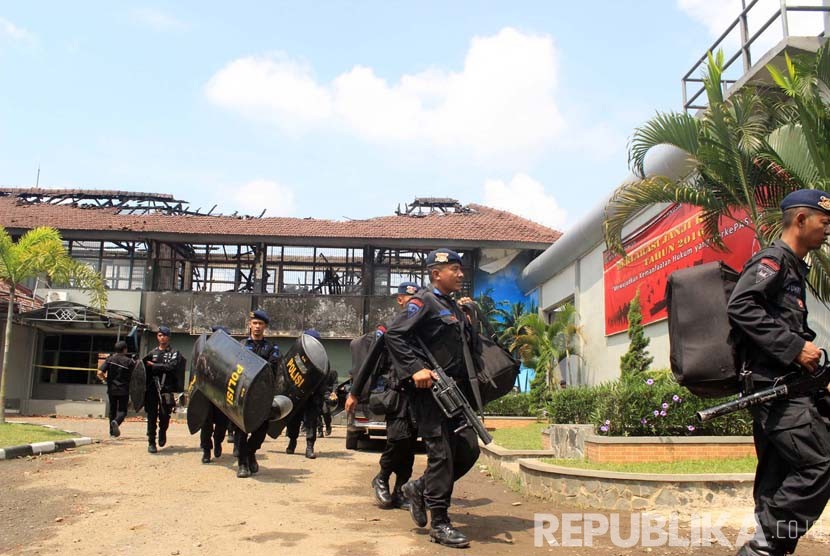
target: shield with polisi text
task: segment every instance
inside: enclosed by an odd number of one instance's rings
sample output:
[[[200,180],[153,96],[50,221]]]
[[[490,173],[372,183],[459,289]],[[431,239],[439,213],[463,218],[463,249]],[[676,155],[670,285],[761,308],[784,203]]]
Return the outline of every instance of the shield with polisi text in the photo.
[[[329,366],[329,360],[325,349],[320,341],[313,337],[303,333],[281,359],[276,378],[276,394],[285,396],[290,399],[293,405],[292,410],[286,418],[269,422],[268,434],[273,438],[277,437],[285,426],[287,420],[302,411],[307,400],[324,380]]]
[[[222,330],[218,330],[207,339],[201,352],[196,355],[194,390],[198,390],[244,432],[250,433],[270,417],[272,402],[275,394],[274,374],[266,361],[249,350]]]

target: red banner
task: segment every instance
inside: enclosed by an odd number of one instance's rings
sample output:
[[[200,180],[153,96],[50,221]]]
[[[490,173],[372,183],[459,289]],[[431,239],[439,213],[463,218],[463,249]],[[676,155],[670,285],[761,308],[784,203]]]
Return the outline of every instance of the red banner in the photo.
[[[625,259],[609,251],[604,252],[604,275],[606,336],[628,330],[628,306],[639,288],[644,325],[667,318],[665,291],[668,276],[675,270],[714,261],[720,260],[739,271],[751,255],[758,250],[759,246],[744,214],[736,215],[737,221],[730,219],[721,219],[720,231],[727,251],[714,250],[706,241],[702,223],[699,217],[700,209],[689,205],[672,205],[636,232],[626,241],[625,248],[627,255]]]

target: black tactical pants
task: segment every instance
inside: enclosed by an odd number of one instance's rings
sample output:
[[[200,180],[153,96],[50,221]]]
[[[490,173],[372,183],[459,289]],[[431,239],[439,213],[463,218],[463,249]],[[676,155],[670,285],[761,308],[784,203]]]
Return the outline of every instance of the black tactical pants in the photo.
[[[108,394],[109,402],[109,420],[111,421],[115,420],[119,425],[122,424],[127,415],[129,395],[118,395]]]
[[[214,406],[212,406],[202,427],[200,433],[200,444],[202,449],[209,450],[213,448],[214,443],[217,445],[224,441],[228,427],[229,419],[218,409]]]
[[[267,420],[251,433],[247,434],[237,428],[235,432],[235,440],[239,454],[238,461],[246,463],[248,458],[256,453],[261,448],[267,434],[268,426]]]
[[[415,447],[417,434],[408,417],[401,418],[387,418],[387,439],[385,448],[380,458],[380,476],[388,481],[393,472],[396,476],[396,485],[401,486],[411,477],[415,456]]]
[[[458,426],[457,420],[450,421],[444,420],[442,424],[442,432],[441,436],[424,438],[427,454],[427,465],[424,475],[424,498],[427,506],[433,514],[437,512],[446,512],[450,505],[454,483],[469,471],[473,467],[480,454],[477,435],[471,428],[467,428],[456,434],[452,431]]]
[[[301,410],[290,419],[286,425],[286,434],[289,439],[295,440],[299,437],[299,433],[301,424],[304,426],[306,434],[306,440],[313,443],[316,439],[318,419],[320,414],[320,410],[314,400],[310,399]]]
[[[798,541],[821,515],[830,497],[830,430],[827,422],[818,412],[812,399],[807,396],[765,404],[753,410],[753,433],[758,462],[754,487],[755,513],[767,540],[788,552],[794,551]]]
[[[158,394],[156,390],[151,390],[146,393],[145,404],[145,408],[147,415],[147,437],[150,442],[155,442],[157,430],[167,431],[169,425],[171,408],[166,406],[162,408],[162,403],[159,399]]]

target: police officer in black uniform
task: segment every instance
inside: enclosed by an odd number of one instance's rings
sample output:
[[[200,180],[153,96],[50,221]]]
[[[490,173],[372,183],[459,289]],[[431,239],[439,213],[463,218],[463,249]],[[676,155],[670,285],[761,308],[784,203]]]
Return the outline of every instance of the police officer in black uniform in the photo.
[[[299,410],[290,418],[286,425],[286,435],[289,440],[286,450],[287,455],[295,453],[301,425],[305,428],[306,438],[306,444],[305,457],[309,459],[316,459],[316,454],[314,450],[317,436],[317,424],[322,412],[322,408],[327,392],[327,381],[323,380]],[[321,341],[321,334],[314,328],[304,331],[304,333]]]
[[[100,367],[97,376],[100,380],[106,380],[109,405],[110,436],[116,437],[120,436],[120,425],[126,417],[128,409],[129,387],[131,376],[136,363],[134,359],[127,354],[127,343],[123,341],[117,341],[114,347],[116,353],[109,356]]]
[[[452,526],[448,513],[454,483],[471,469],[479,455],[478,439],[472,428],[467,427],[456,433],[462,421],[447,418],[434,400],[430,389],[437,376],[428,366],[416,338],[420,338],[449,376],[456,381],[468,399],[472,399],[464,355],[464,341],[476,343],[469,346],[471,353],[480,353],[480,347],[468,321],[452,296],[461,289],[463,277],[461,257],[454,251],[443,248],[428,253],[427,262],[431,286],[418,292],[409,300],[405,312],[394,321],[386,333],[387,348],[396,368],[399,380],[411,380],[415,386],[411,399],[418,431],[427,448],[427,467],[423,477],[407,482],[401,491],[408,500],[413,521],[420,527],[426,526],[426,507],[431,513],[430,539],[446,546],[461,548],[469,545],[468,538]]]
[[[808,267],[803,260],[809,252],[820,248],[830,233],[830,193],[816,190],[800,190],[787,195],[781,202],[783,230],[780,238],[751,258],[745,266],[728,304],[728,314],[733,325],[739,332],[739,348],[751,373],[754,391],[769,387],[784,375],[794,372],[815,372],[820,360],[820,351],[812,341],[816,335],[807,325],[806,286]],[[819,398],[805,395],[771,402],[752,408],[754,441],[758,460],[754,488],[755,512],[758,526],[755,537],[741,548],[738,554],[745,556],[777,556],[793,552],[799,539],[822,513],[830,495],[830,423],[817,411]]]
[[[379,462],[380,468],[379,474],[372,479],[372,485],[375,497],[380,507],[385,508],[395,507],[410,510],[410,505],[402,493],[402,486],[411,478],[417,437],[414,420],[408,399],[409,395],[402,392],[403,386],[398,380],[395,371],[384,354],[386,361],[378,363],[387,369],[383,376],[385,384],[390,388],[397,389],[402,393],[400,406],[395,413],[386,415],[386,445]],[[345,411],[353,414],[359,401],[357,393],[362,392],[366,384],[371,378],[370,374],[373,368],[367,366],[364,373],[354,377],[350,393],[345,404]],[[410,300],[421,288],[414,282],[403,282],[397,288],[396,301],[401,310],[405,309]],[[397,478],[394,489],[390,492],[389,482],[393,472]]]
[[[240,341],[243,346],[268,362],[271,372],[275,372],[279,364],[280,354],[278,346],[265,339],[264,334],[270,320],[265,311],[258,309],[249,314],[249,326],[250,336]],[[256,453],[262,445],[266,437],[268,426],[268,420],[265,420],[259,427],[248,435],[235,427],[235,441],[238,454],[238,465],[237,478],[247,478],[258,472],[259,466],[256,457]]]
[[[156,336],[159,346],[148,354],[144,359],[144,367],[147,371],[147,390],[144,400],[144,409],[147,413],[147,451],[154,455],[158,450],[156,443],[156,425],[158,422],[158,445],[163,447],[167,442],[167,429],[170,425],[170,415],[175,407],[173,392],[179,392],[178,372],[184,362],[181,354],[170,346],[170,328],[160,325]]]
[[[203,451],[202,463],[207,464],[211,462],[211,448],[216,459],[222,456],[222,443],[224,442],[229,423],[228,417],[212,403],[200,431],[200,445]],[[221,330],[230,335],[230,331],[225,326],[211,326],[211,332],[215,332]]]

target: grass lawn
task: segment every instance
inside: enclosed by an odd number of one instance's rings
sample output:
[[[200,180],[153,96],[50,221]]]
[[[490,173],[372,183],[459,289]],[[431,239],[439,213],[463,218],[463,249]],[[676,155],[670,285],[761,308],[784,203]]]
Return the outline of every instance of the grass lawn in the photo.
[[[753,456],[739,459],[723,459],[697,460],[668,463],[651,462],[633,463],[593,463],[582,460],[545,458],[541,460],[546,463],[573,468],[623,472],[655,474],[700,474],[723,473],[754,473],[757,462],[756,458]]]
[[[0,448],[22,445],[34,442],[49,441],[71,438],[72,436],[60,431],[43,427],[36,425],[29,425],[10,423],[0,424]]]
[[[519,450],[542,450],[542,440],[541,431],[548,426],[546,423],[536,423],[527,426],[514,428],[498,429],[492,432],[494,443],[506,449]]]

